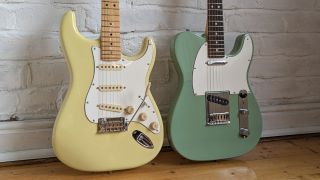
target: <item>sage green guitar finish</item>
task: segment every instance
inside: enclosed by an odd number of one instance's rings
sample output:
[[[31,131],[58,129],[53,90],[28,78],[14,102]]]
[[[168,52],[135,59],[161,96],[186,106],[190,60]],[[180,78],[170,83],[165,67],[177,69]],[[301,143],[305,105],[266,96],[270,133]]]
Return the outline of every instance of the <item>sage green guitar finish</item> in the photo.
[[[189,32],[185,32],[177,35],[175,40],[172,44],[171,53],[175,61],[175,65],[179,75],[180,81],[178,95],[173,105],[169,116],[168,129],[168,133],[171,145],[179,153],[187,159],[198,161],[206,161],[230,158],[242,155],[248,152],[254,148],[260,139],[262,128],[261,114],[255,98],[251,92],[248,96],[249,106],[249,125],[250,135],[245,139],[239,136],[239,120],[238,115],[239,111],[238,104],[238,95],[230,95],[230,112],[231,124],[227,125],[210,126],[206,126],[206,103],[205,96],[195,96],[193,90],[193,69],[197,54],[201,46],[206,42],[205,38],[197,36]],[[230,56],[235,56],[241,51],[244,40],[244,36],[239,36],[236,41],[236,44]],[[236,71],[234,75],[236,76]]]

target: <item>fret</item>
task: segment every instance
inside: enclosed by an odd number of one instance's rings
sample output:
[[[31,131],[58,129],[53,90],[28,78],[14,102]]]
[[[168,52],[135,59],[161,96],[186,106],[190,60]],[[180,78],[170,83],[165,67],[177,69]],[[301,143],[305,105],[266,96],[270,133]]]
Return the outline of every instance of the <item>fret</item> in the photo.
[[[223,58],[224,56],[225,51],[224,40],[224,26],[223,9],[223,5],[222,0],[208,0],[208,15],[207,13],[208,19],[207,18],[208,24],[207,26],[208,30],[207,38],[208,48],[208,57],[211,58]]]
[[[221,10],[209,10],[208,15],[209,17],[214,16],[223,16],[223,11]]]
[[[224,31],[224,27],[212,27],[208,26],[208,30],[210,31],[214,31],[214,32],[218,31],[223,32]]]
[[[104,41],[102,45],[103,46],[117,47],[119,47],[120,49],[121,45],[121,44],[117,42],[112,42]]]
[[[121,59],[121,50],[120,29],[120,15],[119,0],[102,0],[101,22],[101,59],[103,61],[120,61]]]
[[[224,25],[225,24],[221,21],[214,21],[216,22],[212,22],[208,23],[208,27],[217,26],[219,26],[223,27]]]
[[[121,52],[119,51],[109,51],[107,50],[103,52],[102,55],[121,55]]]
[[[118,41],[120,41],[119,37],[120,39],[120,33],[108,32],[106,31],[101,33],[101,38],[110,39],[111,38],[115,38],[113,39],[118,38]]]
[[[101,41],[102,39],[104,44],[106,42],[111,42],[111,41],[115,43],[120,43],[120,39],[118,38],[113,38],[105,37],[101,37]]]
[[[208,0],[209,5],[211,3],[222,3],[222,0]]]
[[[216,36],[224,36],[224,32],[220,32],[216,31],[218,32],[208,32],[208,34]],[[208,38],[210,38],[209,36]]]
[[[224,45],[212,45],[208,48],[211,49],[215,49],[213,51],[217,52],[220,51],[224,51],[224,47],[225,49]]]
[[[223,21],[224,20],[223,16],[208,16],[208,20],[210,23],[214,23],[216,21]]]
[[[211,46],[216,47],[220,47],[218,46],[222,47],[223,46],[224,48],[224,44],[223,41],[211,41],[210,43],[211,45],[209,46],[213,47]]]
[[[104,59],[111,59],[112,61],[112,58],[114,62],[116,58],[117,59],[120,58],[121,60],[121,56],[119,55],[107,55],[103,54],[100,56]]]
[[[104,32],[111,32],[109,33],[113,32],[113,33],[119,30],[119,27],[106,26],[102,26],[104,27],[102,28]],[[116,32],[119,33],[121,32]]]
[[[222,55],[211,55],[210,58],[224,58],[226,56]]]
[[[102,19],[101,17],[102,21],[102,22],[109,21],[110,22],[114,22],[112,23],[116,22],[119,23],[120,21],[120,16],[112,16],[104,14],[102,14]]]
[[[102,15],[115,16],[120,16],[120,14],[119,10],[109,9],[102,9],[105,11],[102,11]]]

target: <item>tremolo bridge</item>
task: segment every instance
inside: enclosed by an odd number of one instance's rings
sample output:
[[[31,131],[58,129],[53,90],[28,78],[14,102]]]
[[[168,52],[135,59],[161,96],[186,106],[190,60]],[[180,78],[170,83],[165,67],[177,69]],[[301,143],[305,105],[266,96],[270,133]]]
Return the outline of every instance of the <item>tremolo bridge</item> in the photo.
[[[125,120],[125,118],[100,118],[98,122],[98,131],[97,129],[98,134],[114,133],[127,131],[128,127],[128,123]]]
[[[206,94],[206,102],[207,112],[206,125],[208,126],[225,125],[230,124],[230,111],[229,100],[230,92],[209,92],[207,93]]]

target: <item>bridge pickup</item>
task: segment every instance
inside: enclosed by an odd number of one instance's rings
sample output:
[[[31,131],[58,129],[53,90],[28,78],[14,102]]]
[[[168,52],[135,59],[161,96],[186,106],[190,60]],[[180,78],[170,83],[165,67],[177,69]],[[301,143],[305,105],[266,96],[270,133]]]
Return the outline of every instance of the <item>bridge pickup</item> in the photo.
[[[231,123],[230,118],[230,102],[229,104],[230,92],[228,91],[224,92],[207,92],[206,95],[206,108],[207,112],[206,125],[208,126],[227,125]]]
[[[127,131],[128,127],[128,123],[126,121],[125,123],[125,118],[121,118],[123,117],[119,118],[101,118],[98,120],[97,133],[99,134],[116,133],[123,132]]]
[[[122,65],[105,64],[104,64],[101,64],[97,66],[98,69],[102,71],[122,71],[125,67]]]
[[[107,86],[100,86],[96,88],[101,92],[120,92],[124,90],[125,88],[124,86],[118,85],[107,85],[109,86],[105,85]]]
[[[115,112],[122,113],[124,109],[120,106],[114,105],[102,104],[100,104],[96,106],[100,109],[100,110],[105,111]]]

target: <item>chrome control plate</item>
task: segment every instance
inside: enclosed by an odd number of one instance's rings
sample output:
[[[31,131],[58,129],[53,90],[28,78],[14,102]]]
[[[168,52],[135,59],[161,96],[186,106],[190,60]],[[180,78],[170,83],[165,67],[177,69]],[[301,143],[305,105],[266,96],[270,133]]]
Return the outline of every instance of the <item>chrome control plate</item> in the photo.
[[[220,92],[207,92],[206,95],[206,111],[207,109],[206,125],[208,126],[227,125],[231,123],[230,120],[230,92],[228,91],[224,91]]]
[[[239,114],[239,129],[240,127],[239,133],[240,137],[245,138],[247,138],[249,135],[250,134],[249,129],[249,117],[248,100],[248,92],[245,90],[241,90],[239,94]]]

